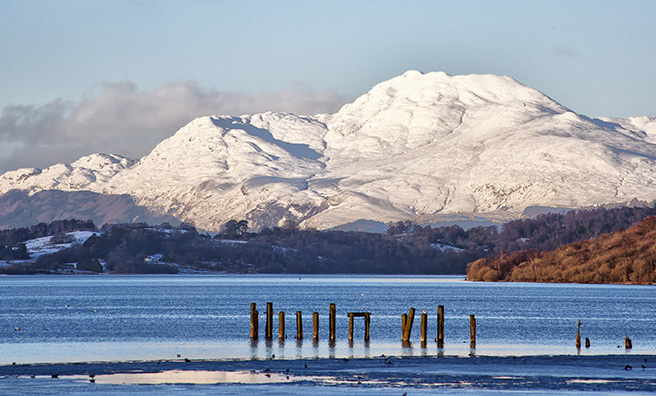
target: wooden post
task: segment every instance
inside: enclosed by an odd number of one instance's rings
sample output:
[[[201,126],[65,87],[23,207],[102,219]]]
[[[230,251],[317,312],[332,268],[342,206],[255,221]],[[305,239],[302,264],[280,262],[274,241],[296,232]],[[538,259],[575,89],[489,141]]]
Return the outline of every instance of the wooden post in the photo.
[[[302,313],[301,311],[297,311],[296,314],[297,334],[297,339],[301,340],[302,338],[303,340],[303,334],[302,317]]]
[[[414,320],[415,308],[410,308],[409,313],[407,314],[402,314],[402,341],[407,342],[410,340],[413,323]]]
[[[349,328],[348,339],[351,343],[353,340],[353,335],[354,329],[353,331],[354,323],[354,317],[353,313],[348,313],[347,315],[349,319]]]
[[[474,348],[476,344],[476,324],[475,315],[470,315],[470,347]]]
[[[368,312],[366,313],[365,314],[365,332],[364,341],[367,342],[370,340],[370,318],[371,314]]]
[[[437,330],[438,334],[436,340],[437,344],[438,342],[438,347],[442,348],[444,345],[444,306],[440,305],[439,307],[438,305],[438,311]]]
[[[279,338],[280,340],[284,340],[285,338],[285,312],[281,311],[279,313]]]
[[[585,339],[585,346],[586,348],[590,348],[591,345],[590,340],[587,336]]]
[[[259,336],[259,314],[257,310],[256,309],[256,303],[251,303],[250,326],[251,324],[250,338],[253,340],[257,340]]]
[[[404,337],[403,341],[409,341],[411,336],[412,328],[414,320],[415,310],[415,308],[410,308],[409,312],[407,316],[406,325],[404,331]]]
[[[272,302],[267,302],[267,311],[265,337],[266,339],[270,339],[272,338],[273,326],[273,307]]]
[[[423,346],[425,347],[426,343],[427,323],[427,312],[426,314],[425,312],[421,314],[421,331],[420,340]]]
[[[334,342],[335,340],[336,315],[336,307],[334,303],[330,303],[329,316],[329,324],[330,342]]]
[[[627,336],[625,334],[625,349],[632,349],[632,343],[631,339]]]
[[[313,317],[313,339],[314,341],[318,341],[319,337],[319,313],[317,312],[313,312],[312,319]]]
[[[575,344],[576,348],[579,349],[581,348],[581,337],[580,332],[581,322],[579,318],[578,322],[576,339]]]

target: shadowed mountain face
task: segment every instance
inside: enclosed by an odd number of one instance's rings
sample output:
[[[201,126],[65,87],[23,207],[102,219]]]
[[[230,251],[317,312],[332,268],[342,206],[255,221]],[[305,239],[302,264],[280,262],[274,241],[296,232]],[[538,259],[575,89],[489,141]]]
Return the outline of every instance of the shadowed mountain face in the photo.
[[[147,208],[136,205],[132,197],[125,195],[105,195],[86,191],[72,192],[53,190],[42,191],[30,196],[24,191],[13,190],[0,197],[0,229],[8,229],[22,227],[37,224],[42,222],[49,223],[56,220],[73,219],[89,219],[99,226],[106,223],[121,223],[144,222],[152,224],[159,224],[163,222],[178,223],[176,219],[170,216],[154,214]]]
[[[194,119],[136,163],[116,155],[95,154],[68,165],[60,164],[43,170],[23,169],[0,175],[0,193],[15,189],[37,192],[43,190],[85,191],[133,197],[136,203],[157,213],[164,213],[207,230],[217,230],[229,219],[248,219],[253,229],[275,226],[291,221],[303,227],[326,229],[366,221],[385,223],[409,219],[424,225],[460,221],[482,223],[501,222],[519,218],[527,207],[574,208],[630,201],[635,198],[649,202],[656,198],[656,117],[591,119],[567,109],[545,95],[506,76],[482,75],[456,76],[411,71],[376,86],[335,114],[308,116],[269,112],[255,115],[202,117]]]

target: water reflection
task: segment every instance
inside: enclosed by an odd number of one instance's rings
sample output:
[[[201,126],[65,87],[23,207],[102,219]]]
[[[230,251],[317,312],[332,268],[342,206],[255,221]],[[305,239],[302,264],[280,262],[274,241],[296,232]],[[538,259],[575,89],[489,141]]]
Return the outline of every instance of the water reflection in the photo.
[[[124,373],[97,375],[92,377],[83,375],[63,376],[61,377],[82,381],[88,381],[100,384],[112,384],[127,385],[146,384],[150,385],[161,384],[209,384],[228,383],[251,384],[286,383],[304,380],[304,377],[297,377],[273,373],[260,373],[252,371],[199,371],[177,370],[171,370],[154,373]]]
[[[335,349],[336,344],[335,341],[329,341],[328,346],[328,357],[332,359],[336,358]]]

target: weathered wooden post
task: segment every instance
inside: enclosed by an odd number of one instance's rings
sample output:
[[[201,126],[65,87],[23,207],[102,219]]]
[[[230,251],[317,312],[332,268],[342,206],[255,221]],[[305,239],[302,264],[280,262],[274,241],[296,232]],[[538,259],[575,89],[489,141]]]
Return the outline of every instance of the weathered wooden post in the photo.
[[[259,314],[257,310],[256,309],[256,303],[251,303],[250,324],[251,325],[250,338],[253,340],[257,340],[259,336]]]
[[[475,315],[470,315],[470,346],[471,348],[475,348],[476,342],[476,324]]]
[[[585,346],[586,348],[590,348],[591,345],[590,340],[587,336],[585,339]]]
[[[312,319],[313,317],[313,339],[315,342],[318,341],[319,337],[319,313],[317,312],[313,312]]]
[[[624,336],[625,342],[625,349],[632,349],[632,342],[630,338],[626,335]]]
[[[297,339],[301,340],[302,338],[303,340],[303,334],[302,317],[302,313],[301,311],[297,311],[296,314],[297,334]]]
[[[279,314],[279,338],[280,340],[284,340],[285,338],[285,313],[284,311],[280,311]]]
[[[349,329],[348,338],[349,342],[352,342],[353,341],[354,323],[354,314],[352,313],[348,313],[347,315],[349,319]]]
[[[421,331],[420,340],[423,347],[427,346],[426,345],[427,322],[427,314],[428,313],[424,312],[421,315]]]
[[[266,324],[265,337],[266,339],[270,339],[272,338],[273,328],[273,306],[272,302],[267,302],[267,311]]]
[[[334,303],[330,303],[329,316],[329,326],[330,342],[335,342],[335,338],[336,316],[336,307]]]
[[[347,316],[349,319],[349,330],[348,337],[349,343],[353,343],[354,331],[354,317],[360,317],[364,318],[365,330],[365,334],[364,338],[365,342],[369,341],[370,316],[370,312],[347,312]]]
[[[410,340],[412,328],[414,320],[415,308],[410,308],[407,318],[405,322],[405,325],[403,333],[403,341],[409,342],[408,341]]]
[[[444,346],[444,306],[440,305],[438,308],[437,330],[438,334],[436,340],[437,344],[438,342],[438,347],[441,348]]]
[[[401,317],[402,321],[402,341],[406,341],[405,337],[406,333],[407,321],[407,316],[409,316],[405,313],[403,313]]]
[[[580,332],[581,322],[579,318],[578,322],[576,339],[575,344],[577,349],[580,349],[581,347],[581,337]]]

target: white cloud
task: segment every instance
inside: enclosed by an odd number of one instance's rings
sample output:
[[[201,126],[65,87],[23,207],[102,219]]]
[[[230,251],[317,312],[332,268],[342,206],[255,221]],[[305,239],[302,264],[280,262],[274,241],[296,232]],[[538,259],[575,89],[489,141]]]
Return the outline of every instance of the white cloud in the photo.
[[[62,162],[71,162],[82,156],[97,152],[118,154],[137,159],[146,154],[159,142],[170,136],[182,126],[197,117],[207,115],[239,115],[275,110],[307,115],[336,111],[350,99],[333,91],[309,92],[297,86],[278,92],[265,91],[252,95],[236,92],[220,92],[200,87],[194,80],[165,85],[151,91],[140,92],[133,82],[104,83],[99,92],[77,103],[56,100],[41,106],[29,105],[11,105],[3,107],[0,117],[0,172],[23,167],[43,167]]]

